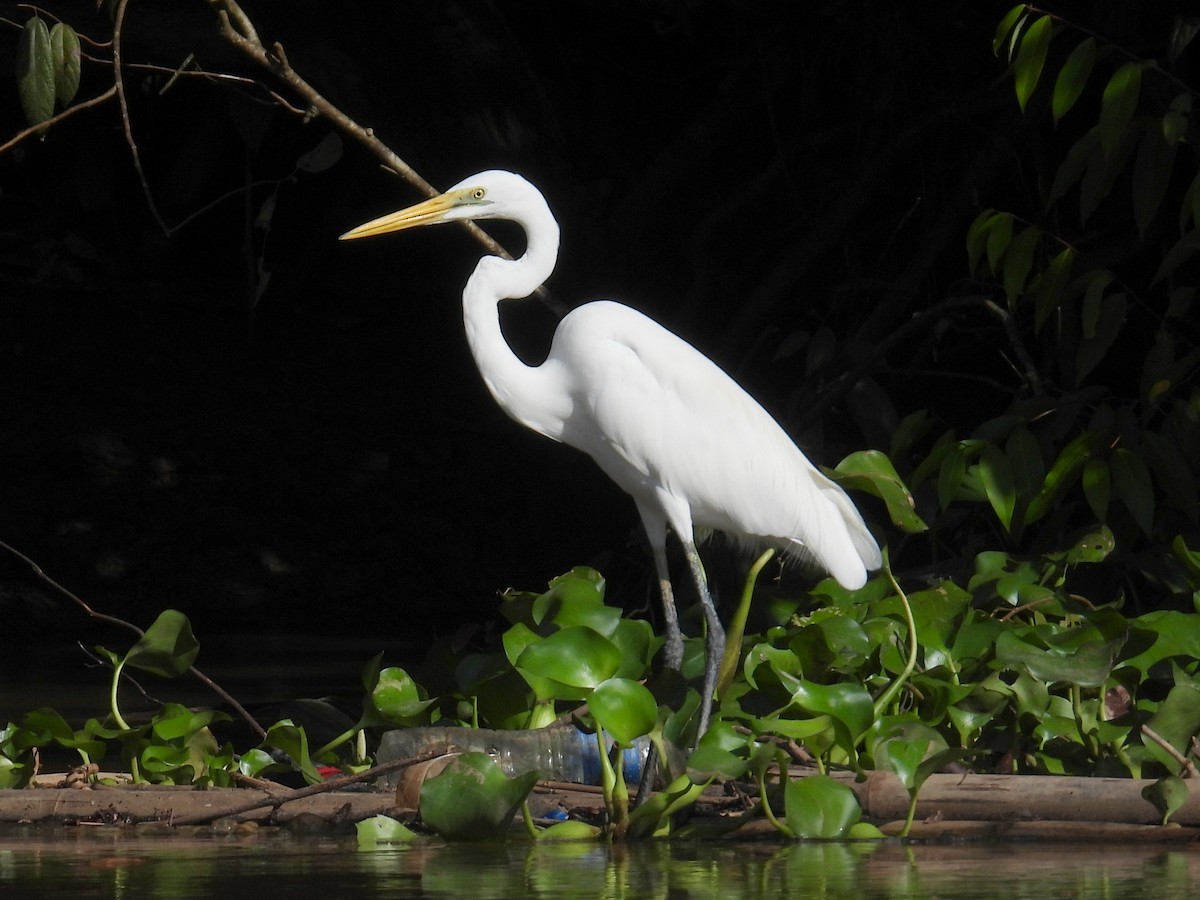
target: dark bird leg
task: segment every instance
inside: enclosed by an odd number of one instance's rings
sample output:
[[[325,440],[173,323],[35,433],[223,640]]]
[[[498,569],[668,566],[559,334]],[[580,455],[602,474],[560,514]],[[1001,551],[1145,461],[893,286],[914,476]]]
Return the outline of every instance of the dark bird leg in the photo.
[[[707,624],[706,637],[705,670],[701,699],[700,715],[697,733],[697,742],[707,730],[713,706],[716,700],[715,689],[725,647],[725,634],[709,590],[703,566],[694,543],[689,540],[683,540],[685,555],[699,594]]]

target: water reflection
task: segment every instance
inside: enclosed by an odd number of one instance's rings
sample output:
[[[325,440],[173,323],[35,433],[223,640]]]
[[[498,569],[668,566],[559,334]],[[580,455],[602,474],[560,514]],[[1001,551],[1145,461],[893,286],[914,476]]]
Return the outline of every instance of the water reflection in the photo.
[[[311,837],[266,828],[254,835],[222,836],[199,832],[187,836],[140,828],[16,828],[0,833],[0,897],[136,898],[166,896],[178,898],[362,897],[577,898],[788,897],[839,898],[935,898],[1154,897],[1158,899],[1193,896],[1200,879],[1200,855],[1189,849],[1031,844],[907,846],[894,842],[854,844],[643,844],[611,847],[594,843],[535,845],[514,841],[508,844],[359,848],[352,837]]]

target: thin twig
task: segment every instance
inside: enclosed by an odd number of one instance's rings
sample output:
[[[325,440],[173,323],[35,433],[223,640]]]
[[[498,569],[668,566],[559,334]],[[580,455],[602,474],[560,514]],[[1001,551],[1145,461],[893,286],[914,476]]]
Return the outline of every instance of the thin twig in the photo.
[[[129,0],[119,0],[114,17],[112,49],[112,59],[114,82],[120,107],[122,126],[126,142],[130,149],[132,160],[143,190],[148,207],[155,220],[164,233],[170,235],[169,230],[156,205],[142,166],[138,147],[133,135],[121,68],[121,36],[125,13]]]
[[[319,115],[353,138],[381,161],[385,167],[397,173],[427,198],[440,193],[407,163],[375,136],[372,130],[361,126],[328,100],[299,75],[289,64],[283,46],[276,41],[269,50],[260,39],[252,22],[235,0],[208,0],[209,5],[216,13],[220,22],[220,32],[224,38],[286,84],[308,104],[312,115]],[[491,253],[510,259],[511,255],[493,238],[471,221],[461,221],[461,225]],[[561,317],[567,311],[565,306],[550,295],[543,286],[533,294],[552,311]]]
[[[115,86],[97,96],[86,101],[82,101],[61,111],[45,121],[34,126],[29,127],[19,132],[7,141],[0,145],[0,154],[4,153],[25,139],[43,133],[50,127],[84,110],[100,105],[116,96],[117,90]]]
[[[1144,723],[1140,728],[1142,734],[1158,745],[1174,759],[1178,762],[1185,772],[1185,777],[1196,779],[1200,779],[1200,774],[1192,760],[1185,756],[1166,740]]]
[[[201,824],[223,817],[237,815],[265,807],[279,807],[286,803],[314,795],[338,790],[350,784],[371,780],[392,772],[401,770],[446,754],[439,751],[430,751],[413,757],[388,761],[357,774],[335,778],[302,788],[282,791],[273,791],[271,796],[250,801],[235,807],[171,820],[172,825],[188,825]]]
[[[145,634],[144,630],[130,622],[95,610],[81,598],[47,575],[41,567],[30,558],[1,540],[0,549],[5,550],[27,564],[37,577],[77,605],[90,618],[129,630],[140,638]],[[188,671],[195,678],[205,685],[236,711],[239,715],[256,733],[260,739],[266,738],[266,731],[250,713],[231,695],[195,666],[191,666]]]

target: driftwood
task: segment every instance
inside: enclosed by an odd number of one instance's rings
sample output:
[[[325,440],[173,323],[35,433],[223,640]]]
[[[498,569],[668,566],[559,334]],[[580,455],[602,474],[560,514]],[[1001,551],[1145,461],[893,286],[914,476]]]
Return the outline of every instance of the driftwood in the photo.
[[[919,794],[916,819],[1012,821],[1027,820],[1056,820],[1158,825],[1163,817],[1151,803],[1142,797],[1142,789],[1154,783],[1149,780],[1111,778],[1023,775],[935,774],[925,782]],[[874,771],[860,784],[847,775],[844,780],[854,789],[866,818],[887,821],[906,817],[909,798],[898,778],[890,772]],[[1200,826],[1200,786],[1188,781],[1189,799],[1170,819],[1177,825]]]
[[[1164,828],[1156,808],[1140,795],[1148,780],[967,774],[930,776],[921,792],[911,837],[930,840],[1081,840],[1132,843],[1183,843],[1200,838],[1200,788],[1191,787],[1189,799]],[[100,786],[88,789],[48,788],[0,791],[0,822],[103,823],[159,821],[168,824],[217,823],[219,827],[242,821],[285,824],[315,818],[333,824],[347,824],[379,814],[410,816],[414,812],[391,791],[330,791],[305,795],[306,790],[206,789],[183,787]],[[862,783],[845,774],[835,775],[855,791],[867,820],[877,822],[885,833],[897,834],[907,811],[908,795],[892,773],[873,772]],[[604,803],[595,788],[541,782],[530,799],[535,815],[551,807],[599,813]],[[701,798],[697,819],[708,810],[736,816],[743,805],[715,784]],[[758,819],[733,832],[734,838],[775,835],[768,823]]]

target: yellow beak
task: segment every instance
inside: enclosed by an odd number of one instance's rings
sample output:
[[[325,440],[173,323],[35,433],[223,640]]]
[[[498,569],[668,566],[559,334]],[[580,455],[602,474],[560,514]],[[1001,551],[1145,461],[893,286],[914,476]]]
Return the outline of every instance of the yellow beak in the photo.
[[[358,226],[340,236],[339,240],[346,240],[382,234],[445,221],[445,215],[462,204],[461,192],[453,192],[440,195],[407,208],[375,219]]]

